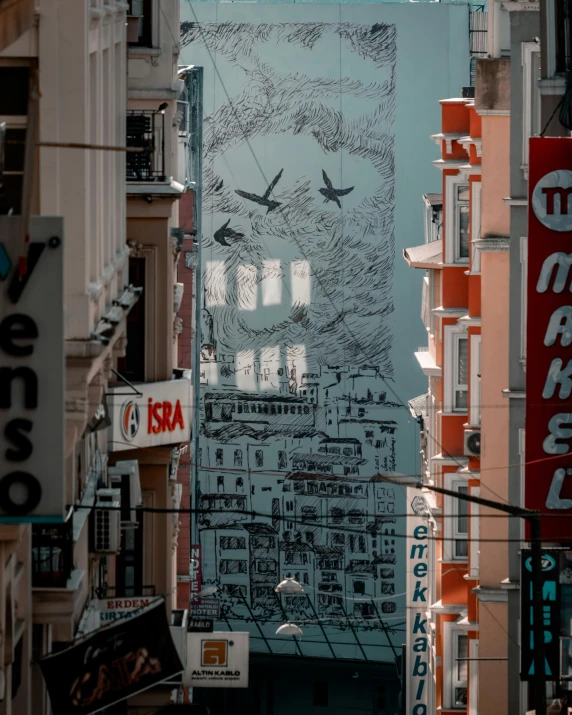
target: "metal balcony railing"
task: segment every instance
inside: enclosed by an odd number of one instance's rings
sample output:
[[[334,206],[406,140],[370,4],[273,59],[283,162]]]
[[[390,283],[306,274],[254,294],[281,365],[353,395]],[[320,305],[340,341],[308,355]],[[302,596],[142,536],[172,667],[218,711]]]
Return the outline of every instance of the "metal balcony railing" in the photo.
[[[65,588],[73,567],[73,521],[70,517],[65,524],[51,526],[41,525],[34,525],[32,533],[32,586],[38,588]]]
[[[140,152],[127,152],[126,157],[126,181],[142,181],[147,182],[164,181],[166,177],[165,172],[165,117],[163,112],[144,110],[132,110],[127,113],[126,122],[126,146],[144,150]]]
[[[105,585],[94,589],[94,594],[97,599],[116,598],[135,598],[148,597],[152,598],[156,596],[156,585],[145,585],[135,588],[122,588]]]

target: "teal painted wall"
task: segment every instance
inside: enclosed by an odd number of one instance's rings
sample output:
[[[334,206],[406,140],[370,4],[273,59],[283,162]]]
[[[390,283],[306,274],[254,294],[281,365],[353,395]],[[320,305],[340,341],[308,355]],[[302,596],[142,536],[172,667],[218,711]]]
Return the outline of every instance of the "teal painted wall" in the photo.
[[[199,455],[199,527],[203,558],[203,585],[216,585],[225,617],[217,626],[250,631],[253,651],[389,661],[405,637],[405,496],[402,489],[370,479],[381,471],[417,472],[417,427],[405,403],[426,390],[426,381],[412,355],[427,339],[420,319],[421,275],[403,262],[402,249],[424,242],[421,193],[441,191],[441,173],[431,165],[439,152],[428,136],[440,130],[440,99],[459,95],[469,76],[468,5],[434,3],[324,4],[182,3],[182,63],[204,66],[204,156],[202,238],[201,430]],[[301,580],[307,595],[276,599],[273,588],[288,573]],[[305,631],[300,643],[274,633],[287,617]]]

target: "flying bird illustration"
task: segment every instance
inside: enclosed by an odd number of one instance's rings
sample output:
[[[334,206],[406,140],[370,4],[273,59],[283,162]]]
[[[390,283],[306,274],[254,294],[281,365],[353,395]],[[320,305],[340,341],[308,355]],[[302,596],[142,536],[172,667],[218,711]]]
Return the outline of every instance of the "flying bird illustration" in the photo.
[[[226,239],[240,240],[244,238],[244,234],[229,228],[230,218],[226,223],[221,226],[214,234],[214,239],[221,245],[229,247],[233,245],[232,243],[228,243]]]
[[[224,180],[222,178],[219,183],[214,187],[214,192],[218,192],[222,189],[224,184]]]
[[[353,186],[349,188],[345,189],[334,189],[332,183],[324,170],[323,170],[322,174],[323,174],[324,183],[326,184],[326,188],[320,188],[319,190],[322,195],[326,197],[324,203],[330,201],[334,201],[341,209],[341,204],[338,197],[348,195],[354,188]]]
[[[282,168],[273,180],[262,197],[252,193],[239,190],[234,190],[238,195],[246,199],[267,207],[267,213],[269,213],[277,208],[281,205],[281,202],[275,201],[269,198],[274,188],[280,179],[283,172]]]

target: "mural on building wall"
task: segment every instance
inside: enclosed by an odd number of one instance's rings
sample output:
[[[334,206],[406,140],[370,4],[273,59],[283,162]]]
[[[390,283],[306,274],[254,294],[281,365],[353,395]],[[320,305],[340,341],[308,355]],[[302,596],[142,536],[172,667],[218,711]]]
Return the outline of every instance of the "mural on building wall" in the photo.
[[[217,585],[222,624],[238,630],[250,629],[253,650],[393,661],[405,619],[403,567],[396,514],[406,511],[402,493],[375,475],[396,469],[404,410],[393,389],[392,334],[394,247],[394,129],[396,102],[396,28],[392,23],[196,22],[193,6],[182,5],[182,57],[205,67],[201,363],[201,446],[198,454],[203,586]],[[279,597],[273,589],[287,575],[301,582],[306,594]],[[276,628],[288,618],[305,631],[299,644],[275,635]]]

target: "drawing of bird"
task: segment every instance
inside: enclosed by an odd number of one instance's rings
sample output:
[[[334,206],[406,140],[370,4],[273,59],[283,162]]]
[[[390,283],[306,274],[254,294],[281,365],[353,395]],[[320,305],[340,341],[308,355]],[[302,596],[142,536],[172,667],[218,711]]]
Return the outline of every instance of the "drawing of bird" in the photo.
[[[219,183],[214,187],[214,192],[218,192],[222,189],[224,184],[224,180],[222,178]]]
[[[277,208],[281,205],[281,202],[275,201],[269,198],[274,188],[280,179],[283,172],[282,168],[273,180],[262,197],[252,193],[239,190],[234,190],[238,195],[246,199],[267,207],[267,213],[269,213]]]
[[[232,243],[228,243],[226,239],[240,240],[244,238],[244,234],[237,231],[229,227],[230,219],[216,231],[215,230],[214,237],[215,241],[224,246],[231,247]]]
[[[349,188],[345,189],[334,189],[331,181],[323,169],[323,178],[326,188],[320,188],[319,190],[322,195],[326,197],[324,203],[327,203],[329,201],[334,201],[341,209],[341,204],[338,197],[346,195],[350,193],[354,188],[353,186]]]

